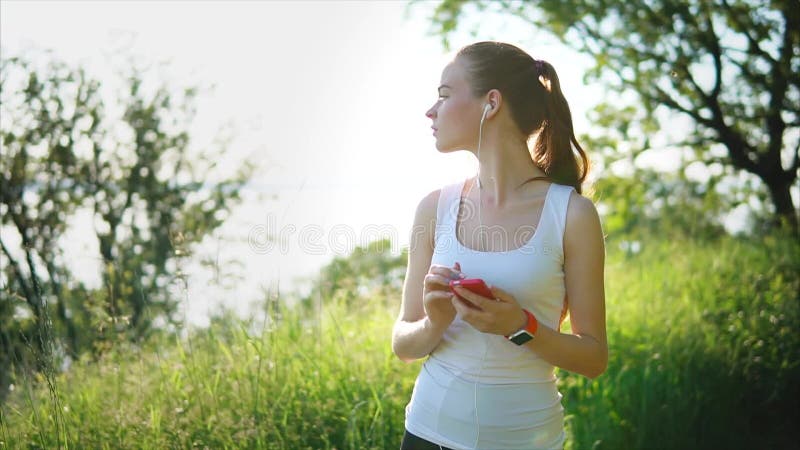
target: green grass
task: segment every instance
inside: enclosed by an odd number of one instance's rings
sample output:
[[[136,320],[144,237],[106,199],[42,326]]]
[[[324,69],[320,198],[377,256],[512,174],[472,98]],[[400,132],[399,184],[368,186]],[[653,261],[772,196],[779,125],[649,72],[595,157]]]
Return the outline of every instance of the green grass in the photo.
[[[163,448],[396,449],[403,431],[403,409],[409,397],[420,363],[406,365],[395,358],[389,347],[390,331],[399,299],[371,298],[359,308],[346,308],[329,298],[321,310],[307,316],[283,310],[278,320],[263,324],[226,317],[184,339],[158,338],[141,347],[120,344],[97,361],[81,360],[56,379],[61,408],[56,415],[45,384],[39,380],[23,381],[0,411],[0,448]],[[607,316],[610,351],[609,369],[595,381],[560,371],[559,382],[567,414],[568,449],[697,448],[791,448],[800,436],[797,430],[800,371],[799,254],[797,244],[768,237],[756,243],[725,238],[716,242],[646,241],[638,254],[628,254],[609,242],[606,275]]]
[[[732,448],[794,448],[798,435],[793,421],[800,419],[797,406],[800,357],[798,294],[800,290],[798,244],[767,237],[757,244],[727,239],[714,243],[670,241],[648,243],[639,255],[611,254],[607,266],[607,311],[610,354],[608,371],[594,383],[570,374],[561,378],[567,411],[572,404],[571,428],[574,448]]]

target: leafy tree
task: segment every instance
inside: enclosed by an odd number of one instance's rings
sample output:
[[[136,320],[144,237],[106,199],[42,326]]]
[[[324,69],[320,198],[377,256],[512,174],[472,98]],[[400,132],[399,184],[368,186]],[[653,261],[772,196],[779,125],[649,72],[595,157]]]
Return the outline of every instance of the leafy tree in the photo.
[[[178,298],[167,288],[181,276],[178,262],[205,236],[220,225],[239,198],[239,189],[253,169],[247,163],[233,175],[217,180],[210,178],[217,156],[225,149],[191,150],[187,126],[193,118],[196,87],[174,90],[163,84],[146,89],[147,72],[129,66],[124,82],[126,90],[108,110],[100,94],[101,83],[91,78],[82,68],[74,68],[51,57],[40,59],[17,56],[3,59],[0,68],[0,138],[3,146],[0,170],[0,239],[2,288],[0,298],[0,373],[14,361],[24,365],[31,343],[36,343],[37,355],[54,355],[48,344],[73,358],[107,341],[118,330],[135,339],[143,338],[160,324],[174,323]],[[73,275],[80,262],[68,260],[60,246],[71,221],[80,213],[91,213],[93,228],[79,231],[98,240],[102,288],[90,289]],[[114,106],[122,111],[120,118],[111,113]],[[40,358],[39,369],[50,360]]]
[[[642,169],[637,171],[637,178],[611,175],[600,178],[595,187],[605,220],[603,230],[611,236],[620,236],[628,239],[646,238],[658,234],[662,239],[667,235],[677,239],[689,236],[705,240],[714,240],[725,234],[725,229],[714,217],[722,214],[723,203],[714,189],[713,183],[707,184],[688,179],[680,172],[676,174],[663,174],[651,169]]]
[[[385,298],[389,304],[393,304],[402,290],[402,281],[405,275],[407,259],[407,249],[397,256],[391,254],[391,242],[388,238],[371,242],[365,246],[357,246],[348,257],[336,257],[329,263],[320,269],[319,276],[312,280],[311,290],[309,294],[301,298],[301,305],[306,308],[311,308],[320,300],[339,299],[349,306],[357,307],[360,301],[368,301],[376,297]]]
[[[616,150],[624,145],[617,139],[593,140],[593,149],[624,157],[654,148],[652,136],[660,135],[669,147],[688,150],[694,158],[686,161],[730,169],[713,171],[713,178],[743,172],[756,177],[766,186],[773,208],[773,222],[787,224],[796,234],[798,230],[797,207],[791,198],[791,188],[796,185],[800,163],[800,4],[796,1],[667,0],[614,2],[575,0],[534,2],[445,0],[436,7],[431,20],[445,47],[449,48],[448,36],[456,29],[466,10],[481,11],[492,5],[497,11],[520,18],[536,29],[547,30],[567,45],[594,58],[594,67],[585,75],[588,81],[603,81],[614,98],[598,108],[606,117],[606,126],[615,126],[625,140],[632,140],[627,156]],[[669,129],[678,116],[689,120],[688,132],[681,136],[672,136]],[[633,115],[621,102],[627,93],[636,93],[641,108],[635,108]],[[638,129],[638,137],[630,137]]]

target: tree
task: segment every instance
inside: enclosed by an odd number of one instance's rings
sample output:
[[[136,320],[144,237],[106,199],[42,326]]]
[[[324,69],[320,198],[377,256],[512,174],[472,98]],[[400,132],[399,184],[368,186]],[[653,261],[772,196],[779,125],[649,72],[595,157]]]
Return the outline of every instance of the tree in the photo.
[[[246,164],[233,175],[212,179],[214,160],[221,149],[193,150],[186,129],[193,117],[196,87],[172,90],[163,83],[150,90],[143,87],[148,74],[135,67],[128,68],[125,82],[126,92],[118,97],[121,118],[109,113],[100,94],[101,83],[89,77],[83,68],[73,68],[53,58],[40,59],[17,56],[3,59],[0,68],[0,137],[2,144],[2,164],[0,168],[0,255],[3,286],[0,294],[0,367],[7,369],[12,361],[25,365],[28,344],[36,343],[40,371],[50,361],[55,346],[73,358],[109,339],[112,331],[124,331],[131,339],[142,339],[160,323],[174,323],[177,300],[167,287],[180,276],[178,263],[203,237],[220,225],[239,198],[239,190],[253,168]],[[60,242],[78,212],[91,215],[94,228],[79,231],[98,240],[102,288],[90,289],[74,276],[78,263],[66,259]]]
[[[549,31],[567,45],[594,58],[594,66],[587,75],[587,80],[604,82],[616,98],[608,105],[600,105],[609,113],[621,109],[619,103],[627,92],[637,93],[641,114],[619,116],[608,121],[627,132],[637,126],[646,133],[659,130],[677,115],[687,118],[691,124],[687,136],[667,137],[668,146],[690,150],[695,157],[687,163],[699,162],[708,166],[715,165],[754,175],[766,186],[774,211],[774,222],[786,224],[797,234],[798,228],[797,206],[793,204],[791,189],[796,183],[800,166],[800,4],[796,1],[663,0],[614,2],[575,0],[530,2],[445,0],[437,6],[431,19],[445,47],[449,48],[448,36],[455,30],[467,6],[483,10],[489,5],[525,21],[534,27]],[[630,151],[638,153],[651,148],[651,135],[645,134],[640,145]]]
[[[316,302],[339,298],[348,306],[358,307],[360,301],[378,297],[382,297],[391,303],[402,290],[402,281],[405,274],[408,249],[403,250],[400,255],[391,255],[391,241],[387,239],[380,239],[355,248],[351,254],[346,257],[337,257],[320,269],[319,276],[311,280],[311,292],[306,296],[300,298],[301,306],[307,309],[312,309]]]

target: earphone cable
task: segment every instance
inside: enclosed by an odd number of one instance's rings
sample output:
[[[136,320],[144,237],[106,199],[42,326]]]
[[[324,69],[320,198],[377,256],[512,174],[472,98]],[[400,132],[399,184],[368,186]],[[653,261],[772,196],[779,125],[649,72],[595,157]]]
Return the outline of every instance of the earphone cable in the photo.
[[[475,443],[473,447],[477,450],[480,438],[480,427],[478,411],[477,388],[478,383],[482,374],[485,362],[485,358],[488,352],[488,337],[484,336],[484,350],[479,371],[473,386],[474,414],[475,415],[476,431]],[[480,180],[480,152],[482,137],[482,127],[488,108],[484,108],[483,114],[481,118],[479,130],[478,155],[478,172],[477,181],[479,189],[478,191],[479,203],[478,207],[479,215],[479,226],[478,231],[482,234],[482,226],[481,207],[482,199],[481,192],[482,188]]]

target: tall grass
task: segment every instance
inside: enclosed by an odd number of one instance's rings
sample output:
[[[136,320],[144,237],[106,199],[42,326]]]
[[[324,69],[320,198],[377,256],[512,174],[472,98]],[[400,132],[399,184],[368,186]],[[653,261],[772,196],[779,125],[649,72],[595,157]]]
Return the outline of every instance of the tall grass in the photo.
[[[716,242],[666,241],[647,241],[640,254],[610,253],[607,269],[607,310],[610,351],[609,367],[604,376],[593,382],[568,373],[561,378],[567,411],[572,410],[570,424],[572,448],[795,448],[799,434],[794,424],[800,417],[796,399],[800,398],[800,343],[798,307],[800,303],[800,255],[796,241],[767,236],[757,243],[727,238]]]
[[[262,332],[252,333],[255,324],[228,318],[193,334],[191,338],[149,343],[146,349],[123,345],[96,362],[84,361],[72,367],[60,383],[67,439],[73,446],[100,448],[150,448],[183,447],[292,449],[343,448],[392,448],[403,426],[401,411],[413,381],[415,368],[397,362],[386,346],[392,315],[389,310],[367,307],[358,313],[335,304],[327,304],[315,321],[286,310],[280,322],[267,325]],[[54,425],[51,420],[37,421],[32,414],[48,417],[46,398],[40,396],[31,403],[20,399],[6,406],[5,418],[10,446],[55,447]],[[42,443],[39,433],[52,437]]]
[[[357,307],[345,307],[335,298],[322,300],[323,307],[313,313],[272,309],[262,324],[225,317],[185,338],[157,338],[144,346],[120,345],[97,361],[81,360],[58,378],[61,419],[55,419],[46,385],[32,380],[19,387],[0,411],[0,447],[50,448],[60,444],[77,448],[227,448],[298,449],[397,449],[403,430],[403,409],[409,397],[420,363],[407,365],[394,358],[389,346],[390,330],[399,299],[372,298]],[[568,449],[693,448],[790,448],[800,436],[796,428],[800,353],[798,300],[800,259],[797,244],[768,237],[757,243],[727,238],[714,242],[652,240],[641,243],[641,252],[630,253],[609,242],[606,287],[610,361],[607,373],[594,380],[560,371],[559,382],[567,413]]]

